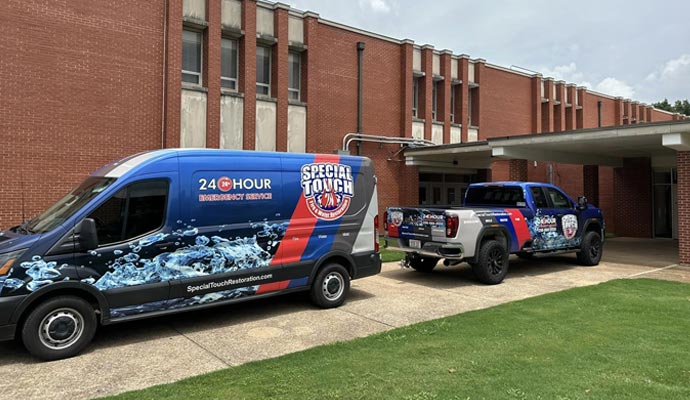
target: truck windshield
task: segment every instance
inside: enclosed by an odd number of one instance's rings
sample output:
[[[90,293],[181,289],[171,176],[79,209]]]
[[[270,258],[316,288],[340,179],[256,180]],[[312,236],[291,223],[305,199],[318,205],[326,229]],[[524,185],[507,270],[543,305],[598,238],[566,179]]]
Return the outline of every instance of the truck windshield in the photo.
[[[522,188],[515,186],[477,186],[468,189],[466,197],[466,205],[504,206],[521,207],[525,207],[525,200]]]
[[[24,229],[29,233],[42,233],[50,231],[54,229],[70,217],[77,211],[113,183],[115,178],[89,177],[79,186],[41,214],[24,224]]]

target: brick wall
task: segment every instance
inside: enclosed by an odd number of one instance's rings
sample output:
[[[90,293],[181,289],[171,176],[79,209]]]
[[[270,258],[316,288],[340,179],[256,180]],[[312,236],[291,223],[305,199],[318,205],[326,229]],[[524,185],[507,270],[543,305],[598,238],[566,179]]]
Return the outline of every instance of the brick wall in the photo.
[[[488,67],[485,67],[482,72],[482,81],[479,89],[482,94],[481,101],[479,131],[480,141],[487,138],[532,133],[532,113],[531,90],[532,80],[528,77]]]
[[[690,221],[690,152],[677,152],[678,184],[678,192],[677,196],[678,212],[678,221]],[[683,264],[690,264],[690,224],[686,223],[680,223],[678,228],[679,242],[679,261]]]
[[[24,193],[27,217],[37,214],[70,190],[90,173],[110,161],[138,152],[159,148],[162,144],[162,55],[164,9],[162,2],[147,2],[124,0],[115,2],[30,0],[5,0],[0,5],[0,92],[4,98],[0,110],[0,158],[3,162],[3,170],[0,176],[0,226],[5,228],[21,221],[21,198]],[[176,42],[171,48],[180,48]],[[174,39],[179,42],[181,34]]]
[[[615,206],[613,217],[616,228],[616,233],[620,236],[647,238],[652,238],[652,195],[651,191],[652,175],[651,160],[647,158],[631,158],[624,160],[624,166],[620,168],[615,168],[613,173]]]

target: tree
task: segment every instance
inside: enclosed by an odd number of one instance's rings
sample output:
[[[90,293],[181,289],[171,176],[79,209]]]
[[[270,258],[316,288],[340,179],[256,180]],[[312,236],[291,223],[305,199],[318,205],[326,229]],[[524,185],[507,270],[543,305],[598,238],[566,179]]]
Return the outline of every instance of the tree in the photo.
[[[682,100],[676,100],[673,105],[665,98],[664,100],[656,103],[653,103],[652,106],[658,109],[663,110],[670,112],[683,114],[690,117],[690,102],[688,99]]]

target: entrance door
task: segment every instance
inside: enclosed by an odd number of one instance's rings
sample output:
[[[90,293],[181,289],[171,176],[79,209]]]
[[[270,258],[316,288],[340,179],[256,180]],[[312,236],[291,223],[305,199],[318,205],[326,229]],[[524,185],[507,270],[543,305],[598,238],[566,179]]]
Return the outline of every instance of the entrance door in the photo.
[[[461,206],[464,199],[464,194],[468,186],[468,182],[472,181],[472,176],[468,175],[437,174],[424,173],[420,174],[419,193],[419,199],[420,205],[429,207],[450,206]]]
[[[654,215],[654,231],[655,237],[662,238],[677,238],[677,181],[675,169],[660,169],[654,171],[653,199]]]

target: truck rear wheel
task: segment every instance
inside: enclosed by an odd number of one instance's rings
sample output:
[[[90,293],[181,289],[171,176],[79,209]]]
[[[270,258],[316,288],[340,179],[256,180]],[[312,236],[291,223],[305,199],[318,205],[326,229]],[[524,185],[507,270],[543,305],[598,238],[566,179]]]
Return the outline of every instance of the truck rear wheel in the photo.
[[[587,266],[594,266],[599,264],[603,253],[603,245],[600,234],[594,231],[585,232],[582,242],[580,252],[577,253],[578,262],[582,265]]]
[[[439,258],[417,255],[419,254],[407,254],[409,265],[414,269],[419,272],[428,273],[433,271],[439,260]]]
[[[97,319],[93,307],[86,301],[79,297],[67,296],[60,296],[48,300],[38,305],[28,316],[24,322],[21,332],[22,341],[29,352],[36,357],[45,360],[56,360],[75,356],[88,346],[95,334],[97,323]]]
[[[499,242],[495,240],[485,240],[482,244],[479,250],[477,262],[471,264],[473,273],[480,282],[485,284],[492,285],[498,284],[502,282],[508,271],[509,259],[509,255],[507,249]]]
[[[331,263],[322,268],[317,275],[312,285],[310,295],[312,302],[316,305],[322,308],[332,308],[337,307],[343,304],[349,291],[350,285],[350,277],[348,272],[342,265],[335,263]]]

